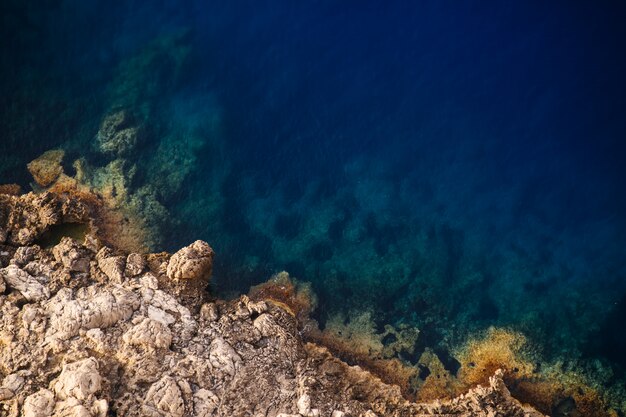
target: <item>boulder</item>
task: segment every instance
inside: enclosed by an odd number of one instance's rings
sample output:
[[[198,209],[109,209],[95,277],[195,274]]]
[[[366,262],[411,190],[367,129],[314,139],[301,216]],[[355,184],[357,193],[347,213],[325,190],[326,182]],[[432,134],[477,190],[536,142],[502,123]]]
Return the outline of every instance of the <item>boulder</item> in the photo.
[[[28,164],[27,167],[36,183],[42,187],[47,187],[53,183],[63,172],[63,169],[61,163],[65,153],[63,150],[49,150]]]
[[[212,264],[214,253],[211,247],[204,241],[198,240],[191,244],[181,249],[172,256],[167,267],[167,276],[171,279],[181,279],[194,280],[209,277],[212,271]]]

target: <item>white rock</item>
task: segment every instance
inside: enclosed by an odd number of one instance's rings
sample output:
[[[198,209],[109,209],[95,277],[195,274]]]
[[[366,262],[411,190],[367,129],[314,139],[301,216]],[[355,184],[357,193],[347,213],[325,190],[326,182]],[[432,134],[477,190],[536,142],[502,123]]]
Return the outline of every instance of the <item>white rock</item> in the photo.
[[[126,265],[126,258],[122,256],[110,256],[112,257],[100,258],[98,260],[98,266],[103,273],[114,283],[121,283],[124,278],[124,272]]]
[[[49,298],[50,294],[49,289],[29,274],[15,265],[9,265],[8,267],[0,269],[0,275],[4,280],[8,286],[17,290],[29,301],[41,301]]]
[[[34,260],[34,258],[41,249],[37,246],[22,246],[17,249],[13,257],[12,261],[16,262],[18,265],[22,266]]]
[[[129,329],[123,336],[123,341],[129,345],[136,345],[151,348],[169,348],[172,341],[172,334],[168,326],[159,321],[153,320],[149,318],[145,318],[142,322]]]
[[[194,412],[196,417],[209,417],[213,416],[215,411],[219,405],[220,401],[218,397],[211,391],[201,388],[193,396]]]
[[[53,417],[106,417],[108,410],[108,404],[106,400],[96,400],[89,404],[84,404],[72,396],[67,399],[60,402],[57,402],[55,407]]]
[[[98,371],[98,361],[94,358],[90,358],[64,365],[62,372],[54,384],[54,390],[58,398],[65,400],[70,397],[83,401],[88,399],[95,394],[101,389],[102,379]]]
[[[109,290],[101,290],[95,287],[90,287],[80,299],[71,300],[71,292],[61,291],[51,300],[48,306],[50,316],[50,326],[47,331],[46,338],[47,342],[54,340],[66,340],[78,334],[81,329],[88,330],[94,328],[107,328],[123,320],[128,320],[135,310],[139,308],[140,302],[139,297],[133,293],[121,287],[115,287]]]
[[[309,395],[307,394],[302,394],[299,398],[297,402],[297,406],[298,410],[299,413],[305,416],[309,416],[311,409],[311,400]]]
[[[151,273],[146,273],[145,275],[140,278],[140,284],[144,287],[148,289],[157,290],[158,288],[158,279]]]
[[[3,380],[2,383],[2,387],[5,388],[12,390],[13,392],[17,392],[22,386],[24,383],[24,378],[17,373],[7,375]]]
[[[188,246],[181,249],[172,256],[167,267],[167,276],[171,279],[198,279],[208,277],[211,273],[214,253],[211,247],[204,241],[198,240]]]
[[[52,417],[93,417],[88,408],[75,398],[70,396],[68,399],[56,403]]]
[[[146,267],[146,261],[143,255],[136,253],[132,253],[127,256],[126,262],[125,275],[130,277],[134,277],[142,273]]]
[[[151,386],[146,395],[142,409],[145,415],[152,416],[164,416],[183,417],[185,410],[181,391],[173,377],[165,376]]]
[[[15,395],[20,389],[24,383],[24,378],[20,375],[18,373],[14,373],[6,376],[3,380],[0,386],[0,401],[4,401],[14,397]]]
[[[50,417],[53,412],[55,404],[54,395],[52,392],[46,389],[42,389],[27,397],[24,402],[23,409],[23,417]]]
[[[216,337],[211,343],[209,350],[209,361],[214,368],[222,371],[233,377],[241,362],[241,358],[237,353],[225,340],[220,337]]]
[[[93,345],[94,350],[99,353],[105,353],[107,344],[106,340],[106,336],[103,331],[99,328],[95,328],[88,330],[85,334],[85,336]]]

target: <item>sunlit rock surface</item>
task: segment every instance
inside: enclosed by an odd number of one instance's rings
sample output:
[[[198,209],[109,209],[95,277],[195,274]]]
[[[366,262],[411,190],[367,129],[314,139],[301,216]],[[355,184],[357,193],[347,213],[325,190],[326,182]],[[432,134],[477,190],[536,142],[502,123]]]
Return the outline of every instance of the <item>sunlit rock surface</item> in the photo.
[[[289,305],[263,299],[263,290],[257,290],[254,299],[244,296],[228,301],[210,299],[204,288],[214,254],[208,243],[198,241],[176,253],[155,255],[127,254],[103,245],[91,234],[82,243],[66,237],[50,248],[41,248],[33,243],[52,225],[63,222],[69,204],[53,194],[0,197],[0,229],[3,233],[0,284],[0,414],[8,416],[259,416],[412,416],[417,415],[508,416],[541,416],[535,411],[522,405],[511,396],[498,371],[487,386],[475,388],[455,400],[421,404],[408,401],[397,386],[389,385],[359,366],[350,366],[331,354],[325,347],[302,340],[299,317]],[[187,281],[201,281],[202,286],[189,286]]]

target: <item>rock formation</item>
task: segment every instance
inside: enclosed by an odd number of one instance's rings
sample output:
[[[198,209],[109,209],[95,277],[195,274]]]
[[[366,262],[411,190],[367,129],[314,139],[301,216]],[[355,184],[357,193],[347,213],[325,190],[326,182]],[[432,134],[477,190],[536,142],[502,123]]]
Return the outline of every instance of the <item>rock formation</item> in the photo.
[[[502,380],[502,373],[496,372],[487,387],[478,387],[453,400],[418,405],[405,399],[397,386],[389,385],[360,367],[347,365],[322,346],[302,340],[300,322],[289,306],[263,297],[263,291],[256,291],[254,299],[244,295],[230,301],[210,299],[205,289],[214,253],[207,243],[198,241],[174,254],[125,254],[105,245],[89,234],[82,243],[64,236],[54,247],[42,248],[35,243],[51,226],[77,219],[77,213],[90,213],[87,202],[47,193],[18,196],[0,195],[0,335],[0,414],[4,416],[227,416],[413,416],[417,415],[506,416],[541,416],[512,398]],[[189,286],[190,280],[202,285]]]
[[[96,136],[97,145],[99,150],[104,153],[119,157],[128,155],[134,150],[138,143],[140,134],[140,127],[136,125],[131,115],[125,110],[120,110],[105,117]]]
[[[63,172],[61,164],[64,154],[64,150],[51,150],[46,152],[36,159],[30,162],[27,167],[37,184],[42,187],[46,187],[53,183]]]

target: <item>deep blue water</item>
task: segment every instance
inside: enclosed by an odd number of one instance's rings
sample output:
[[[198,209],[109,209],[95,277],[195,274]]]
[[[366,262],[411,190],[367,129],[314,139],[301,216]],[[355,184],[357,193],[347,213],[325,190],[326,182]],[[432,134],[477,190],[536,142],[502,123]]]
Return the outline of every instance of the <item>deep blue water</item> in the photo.
[[[213,291],[226,295],[242,291],[283,269],[312,284],[321,301],[315,316],[322,322],[338,311],[371,310],[379,323],[406,323],[420,327],[432,344],[448,343],[489,325],[513,325],[541,342],[550,354],[602,356],[618,363],[626,343],[620,329],[626,302],[626,6],[617,2],[414,2],[164,1],[153,2],[53,1],[29,5],[19,1],[2,5],[2,141],[5,153],[0,160],[0,182],[29,183],[24,164],[51,147],[64,147],[70,159],[83,155],[97,165],[106,163],[92,146],[101,119],[116,100],[114,90],[126,76],[138,88],[137,99],[124,104],[141,108],[149,129],[144,148],[132,160],[139,168],[132,186],[160,183],[177,171],[181,179],[157,197],[177,221],[163,223],[160,249],[172,250],[198,238],[208,240],[217,252]],[[165,56],[124,74],[119,68],[151,43],[174,33],[182,33],[176,42],[159,46]],[[186,48],[189,54],[179,70],[169,55]],[[167,150],[165,160],[150,159],[162,147]]]

